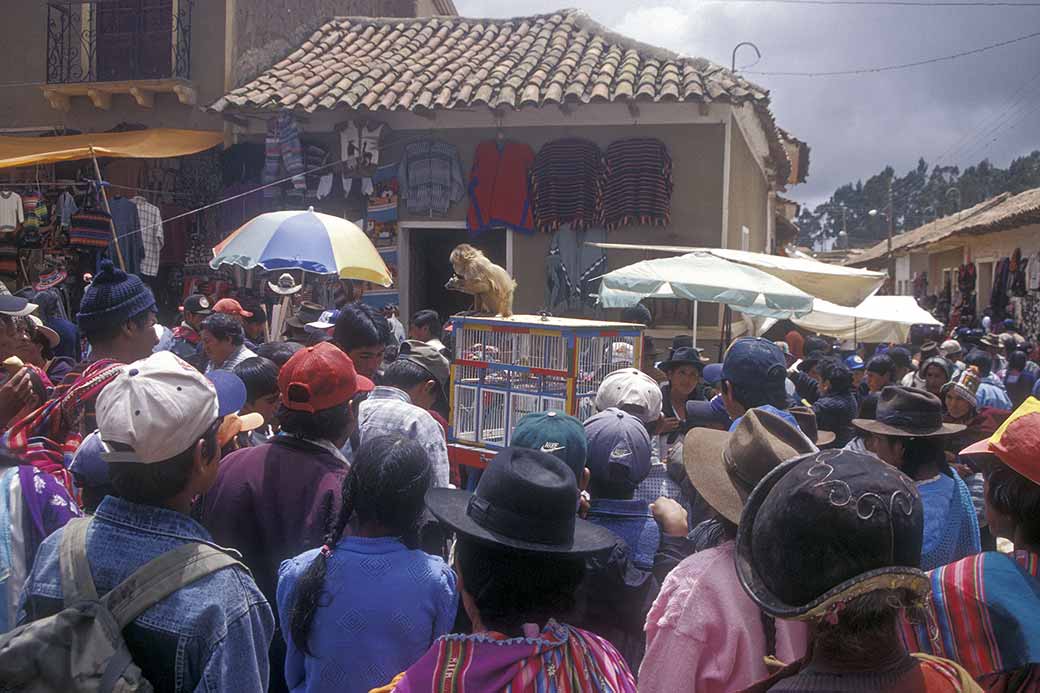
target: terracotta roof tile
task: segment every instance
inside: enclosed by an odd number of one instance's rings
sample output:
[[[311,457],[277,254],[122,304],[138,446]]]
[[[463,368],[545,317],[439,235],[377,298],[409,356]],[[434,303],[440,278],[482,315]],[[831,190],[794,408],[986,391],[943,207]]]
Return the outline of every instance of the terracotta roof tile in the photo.
[[[338,18],[325,23],[297,49],[255,79],[227,94],[212,106],[213,110],[295,108],[307,111],[340,107],[397,110],[464,107],[479,104],[500,108],[574,101],[582,103],[631,99],[748,102],[766,108],[769,94],[763,89],[704,59],[684,57],[617,35],[575,9],[512,19],[471,19],[455,17],[431,17],[410,19]]]

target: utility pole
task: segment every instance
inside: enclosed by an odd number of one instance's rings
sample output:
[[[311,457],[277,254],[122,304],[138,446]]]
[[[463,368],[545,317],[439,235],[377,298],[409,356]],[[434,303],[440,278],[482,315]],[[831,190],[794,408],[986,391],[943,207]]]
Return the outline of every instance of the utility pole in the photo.
[[[893,193],[892,180],[890,176],[888,184],[888,213],[887,211],[888,222],[887,251],[891,259],[894,227],[893,202]]]

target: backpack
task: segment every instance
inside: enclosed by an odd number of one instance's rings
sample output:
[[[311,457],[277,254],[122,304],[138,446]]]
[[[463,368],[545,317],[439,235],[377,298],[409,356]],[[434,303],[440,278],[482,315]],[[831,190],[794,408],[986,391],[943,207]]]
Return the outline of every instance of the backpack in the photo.
[[[166,552],[143,565],[102,598],[97,595],[86,554],[86,532],[91,519],[73,519],[65,526],[59,550],[64,609],[57,614],[19,627],[0,637],[0,679],[3,689],[30,693],[151,693],[153,688],[133,662],[121,631],[143,612],[169,595],[201,578],[226,567],[239,566],[249,571],[230,554],[203,543],[188,543]]]

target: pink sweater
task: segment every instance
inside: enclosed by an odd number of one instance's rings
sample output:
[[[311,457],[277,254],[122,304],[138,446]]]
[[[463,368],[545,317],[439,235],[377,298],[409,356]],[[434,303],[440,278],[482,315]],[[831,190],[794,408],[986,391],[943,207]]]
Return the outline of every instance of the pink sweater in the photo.
[[[668,575],[656,600],[648,614],[645,628],[647,636],[646,652],[639,672],[638,687],[639,693],[722,692],[739,690],[769,676],[763,660],[767,654],[765,636],[758,607],[748,597],[739,583],[734,564],[734,542],[728,541],[716,548],[700,552],[685,559]],[[776,620],[777,659],[788,663],[803,657],[807,646],[807,626],[802,623]]]

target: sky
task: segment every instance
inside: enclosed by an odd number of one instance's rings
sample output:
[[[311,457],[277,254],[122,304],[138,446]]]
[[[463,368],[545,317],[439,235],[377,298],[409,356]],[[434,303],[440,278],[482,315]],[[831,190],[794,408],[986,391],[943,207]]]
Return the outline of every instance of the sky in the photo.
[[[812,146],[810,173],[807,183],[789,188],[788,196],[813,206],[826,200],[838,185],[868,178],[890,163],[901,176],[922,157],[931,164],[969,166],[984,158],[1003,167],[1016,157],[1040,148],[1040,36],[979,54],[898,71],[849,76],[815,77],[756,75],[751,71],[776,72],[840,71],[906,63],[955,54],[1040,31],[1040,7],[851,6],[782,4],[725,0],[585,0],[584,4],[569,1],[601,23],[632,38],[729,66],[734,45],[745,40],[757,44],[763,58],[751,68],[755,51],[743,47],[737,58],[737,68],[745,67],[744,76],[769,90],[777,123]],[[569,0],[454,0],[462,16],[503,17],[550,12],[564,7]]]

